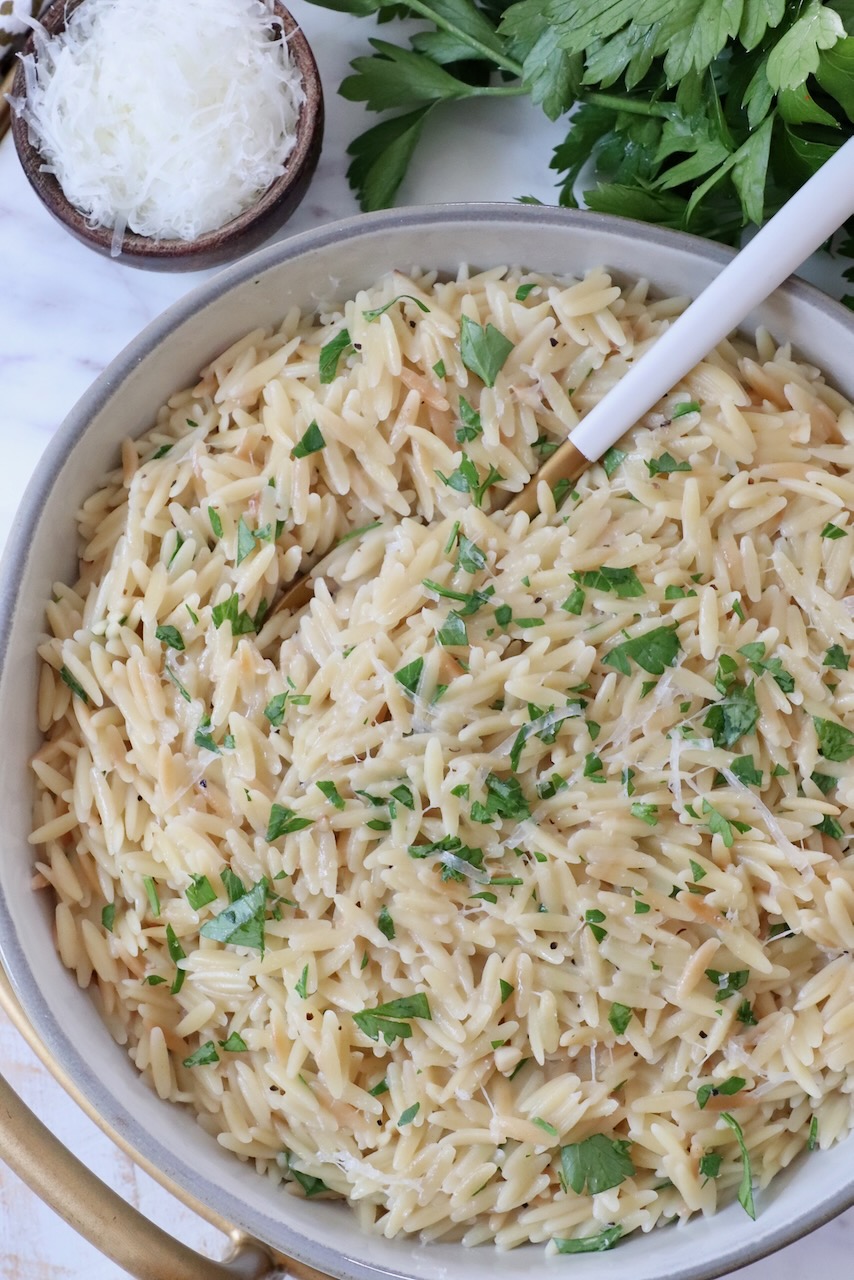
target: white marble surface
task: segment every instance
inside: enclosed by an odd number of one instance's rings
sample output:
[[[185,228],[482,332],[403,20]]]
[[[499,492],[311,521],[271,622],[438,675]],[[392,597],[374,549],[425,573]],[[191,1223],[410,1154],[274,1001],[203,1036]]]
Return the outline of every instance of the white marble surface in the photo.
[[[156,275],[122,267],[77,244],[49,218],[27,186],[8,137],[0,145],[0,544],[5,542],[18,501],[46,443],[76,399],[99,372],[145,324],[204,277],[198,274]],[[417,169],[400,194],[402,204],[452,200],[509,200],[526,193],[550,201],[554,189],[547,165],[550,148],[564,133],[525,102],[505,100],[447,110],[422,146]],[[0,1066],[30,1105],[83,1160],[136,1205],[188,1242],[219,1256],[223,1238],[173,1200],[123,1156],[68,1099],[0,1014]],[[346,183],[344,149],[358,126],[359,109],[338,99],[335,91],[350,58],[362,51],[371,25],[295,2],[291,6],[314,46],[326,92],[327,126],[323,156],[311,190],[283,234],[290,234],[357,211]],[[76,1236],[0,1163],[0,1277],[9,1280],[119,1280],[125,1274]],[[854,1210],[798,1244],[740,1273],[744,1280],[850,1280],[854,1245]],[[813,265],[810,275],[835,292],[839,289],[838,272],[828,263]],[[466,128],[455,127],[455,111],[465,114]]]

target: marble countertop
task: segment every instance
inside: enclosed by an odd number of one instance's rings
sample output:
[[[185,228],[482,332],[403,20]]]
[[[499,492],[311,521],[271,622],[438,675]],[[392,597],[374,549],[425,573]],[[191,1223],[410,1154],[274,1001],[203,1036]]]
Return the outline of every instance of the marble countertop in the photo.
[[[25,486],[49,438],[86,387],[132,337],[166,307],[206,277],[205,273],[164,275],[138,271],[98,257],[51,220],[27,186],[8,136],[0,145],[0,503],[0,548],[4,544]],[[437,127],[423,141],[416,170],[401,189],[400,203],[512,199],[526,193],[550,202],[555,194],[547,164],[551,147],[561,140],[565,126],[551,123],[525,100],[494,101],[445,110],[446,127]],[[167,1229],[212,1256],[221,1256],[225,1244],[217,1232],[179,1205],[106,1139],[65,1095],[0,1013],[0,1067],[23,1097],[68,1146],[114,1188]],[[360,109],[337,98],[336,89],[351,58],[364,51],[371,24],[295,2],[290,5],[313,45],[324,84],[328,117],[323,155],[309,195],[281,235],[289,235],[358,211],[345,179],[345,147],[359,127]],[[47,1209],[0,1162],[0,1276],[8,1280],[120,1280],[126,1276]],[[800,1243],[739,1273],[743,1280],[798,1280],[818,1274],[825,1280],[849,1280],[854,1239],[854,1209]],[[842,292],[839,271],[832,263],[818,261],[806,273],[831,292]],[[454,126],[455,112],[465,119],[465,128]]]

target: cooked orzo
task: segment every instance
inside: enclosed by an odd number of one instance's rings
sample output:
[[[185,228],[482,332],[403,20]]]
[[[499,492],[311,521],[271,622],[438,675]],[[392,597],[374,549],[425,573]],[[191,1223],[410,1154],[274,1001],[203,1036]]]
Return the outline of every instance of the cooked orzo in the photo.
[[[573,487],[540,491],[541,516],[505,515],[499,508],[683,305],[650,299],[644,282],[620,290],[601,269],[572,282],[499,269],[449,280],[395,273],[338,308],[247,335],[172,399],[80,512],[80,577],[50,601],[37,713],[46,740],[35,758],[37,883],[55,893],[57,948],[158,1094],[191,1106],[216,1141],[284,1184],[282,1194],[346,1196],[365,1229],[511,1247],[532,1240],[572,1253],[738,1198],[753,1213],[753,1191],[800,1154],[848,1133],[854,1056],[854,860],[849,859],[854,811],[853,409],[769,334],[723,344]],[[309,605],[294,614],[275,607],[284,585],[334,547]]]

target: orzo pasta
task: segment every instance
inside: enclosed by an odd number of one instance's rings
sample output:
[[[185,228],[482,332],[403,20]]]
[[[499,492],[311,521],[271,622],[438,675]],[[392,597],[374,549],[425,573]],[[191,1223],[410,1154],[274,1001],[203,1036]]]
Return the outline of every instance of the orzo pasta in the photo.
[[[35,760],[37,884],[54,888],[58,950],[159,1096],[189,1104],[216,1140],[301,1195],[347,1196],[365,1229],[511,1247],[532,1240],[573,1252],[741,1197],[806,1150],[848,1133],[854,1041],[854,866],[850,858],[854,794],[853,409],[767,333],[721,345],[568,493],[541,489],[538,518],[496,510],[659,333],[681,302],[651,300],[643,282],[621,291],[601,269],[570,283],[498,269],[449,281],[396,273],[337,310],[248,334],[171,401],[80,513],[80,579],[48,604],[38,714],[45,741]],[[340,542],[307,607],[295,614],[273,608],[282,586]]]

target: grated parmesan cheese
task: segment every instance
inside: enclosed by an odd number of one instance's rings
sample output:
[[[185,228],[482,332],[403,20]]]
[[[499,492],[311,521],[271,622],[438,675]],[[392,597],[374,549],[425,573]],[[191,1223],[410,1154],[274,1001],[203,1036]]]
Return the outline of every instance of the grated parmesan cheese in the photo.
[[[86,0],[71,16],[64,31],[52,38],[36,23],[36,55],[25,59],[26,90],[23,111],[33,139],[69,201],[95,225],[113,227],[113,255],[117,254],[125,227],[149,238],[191,240],[223,226],[252,204],[282,172],[294,144],[303,88],[283,37],[271,38],[271,7],[262,0],[128,0]]]

